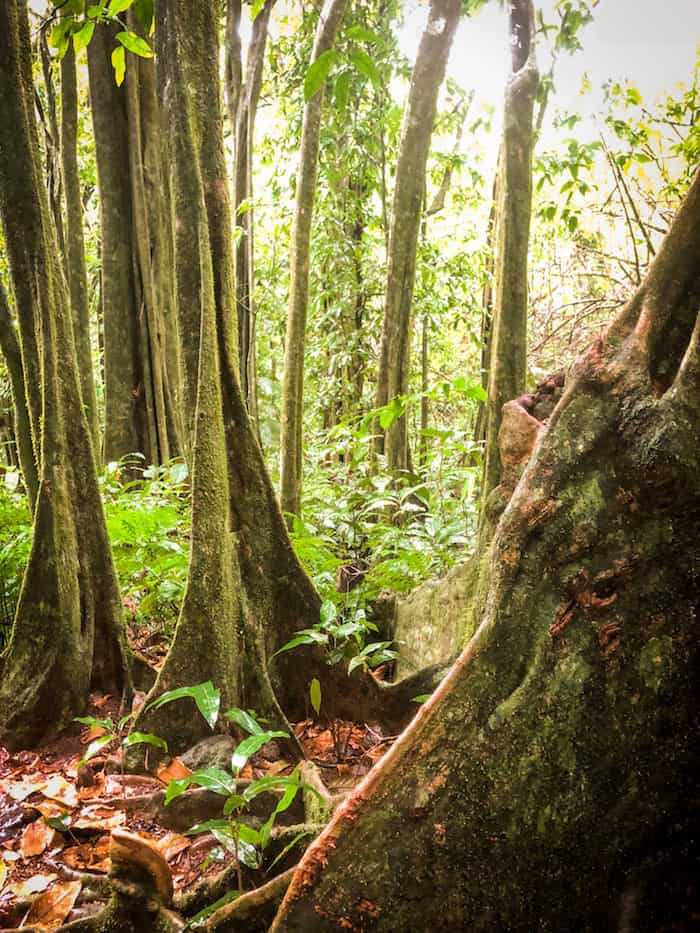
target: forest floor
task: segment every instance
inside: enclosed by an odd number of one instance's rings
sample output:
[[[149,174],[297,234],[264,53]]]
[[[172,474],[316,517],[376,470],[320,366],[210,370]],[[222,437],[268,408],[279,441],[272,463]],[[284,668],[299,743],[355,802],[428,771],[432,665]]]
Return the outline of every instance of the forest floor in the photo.
[[[118,740],[104,746],[104,752],[80,767],[87,746],[102,734],[99,727],[76,727],[36,749],[11,754],[0,745],[0,930],[27,926],[48,931],[100,908],[107,890],[105,880],[110,867],[109,854],[110,831],[117,828],[129,830],[154,844],[166,859],[172,875],[175,894],[185,895],[205,878],[215,877],[235,858],[221,848],[211,831],[192,835],[163,826],[151,801],[159,798],[170,780],[193,773],[179,758],[172,759],[151,776],[121,774]],[[392,741],[365,725],[339,721],[324,723],[308,720],[291,724],[308,760],[315,762],[330,795],[338,796],[348,793],[388,749]],[[283,758],[277,743],[269,743],[249,762],[238,777],[242,781],[292,773],[293,764]],[[88,714],[99,718],[118,717],[118,700],[112,696],[92,694]],[[277,872],[263,867],[248,876],[251,888],[265,882]],[[155,641],[148,660],[157,666],[161,649]],[[289,859],[276,868],[289,868]]]

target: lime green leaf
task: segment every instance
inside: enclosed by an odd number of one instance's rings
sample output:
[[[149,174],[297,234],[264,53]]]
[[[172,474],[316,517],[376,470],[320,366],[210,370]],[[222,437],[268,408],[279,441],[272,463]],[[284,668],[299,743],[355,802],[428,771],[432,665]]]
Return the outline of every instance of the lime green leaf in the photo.
[[[421,704],[425,702],[430,698],[431,694],[421,694],[411,698],[411,702],[413,702]]]
[[[337,57],[335,50],[327,50],[320,55],[310,66],[306,74],[304,84],[304,98],[305,102],[309,102],[321,89]]]
[[[232,756],[231,763],[232,770],[236,775],[243,767],[249,758],[258,751],[261,747],[274,738],[288,738],[288,733],[281,731],[269,731],[249,736],[238,745]]]
[[[111,60],[115,75],[115,79],[117,86],[121,86],[124,80],[126,67],[125,58],[125,49],[121,46],[119,46],[112,51]]]
[[[310,685],[309,695],[311,704],[317,716],[320,711],[322,698],[321,685],[317,678],[313,678]]]
[[[169,750],[165,740],[155,735],[136,731],[131,733],[123,739],[122,745],[127,748],[140,744],[147,744],[161,749],[166,752]]]
[[[264,731],[257,721],[247,712],[239,708],[234,708],[225,712],[224,716],[235,722],[243,729],[251,735],[262,734]]]
[[[381,80],[374,63],[370,57],[365,51],[357,49],[350,53],[350,60],[358,72],[370,80],[378,88],[381,84]]]
[[[127,10],[132,4],[134,0],[110,0],[108,8],[109,13],[115,16]]]
[[[107,745],[116,739],[114,734],[108,734],[99,737],[90,743],[84,755],[79,764],[81,766],[96,756]]]
[[[181,698],[192,698],[200,712],[209,725],[213,729],[218,717],[221,697],[219,692],[210,681],[190,687],[184,687],[165,692],[145,708],[148,709],[157,709],[168,703]]]
[[[86,21],[80,30],[73,35],[74,50],[76,55],[84,49],[88,45],[92,38],[95,27],[95,21]]]
[[[253,0],[251,11],[251,20],[254,21],[262,10],[265,4],[265,0]]]
[[[381,40],[379,36],[371,30],[363,26],[357,25],[353,25],[347,31],[347,37],[354,40],[368,42],[376,44],[380,44]]]
[[[145,58],[149,58],[153,57],[153,52],[148,42],[137,34],[131,31],[123,31],[116,34],[116,38],[126,49],[139,56]]]

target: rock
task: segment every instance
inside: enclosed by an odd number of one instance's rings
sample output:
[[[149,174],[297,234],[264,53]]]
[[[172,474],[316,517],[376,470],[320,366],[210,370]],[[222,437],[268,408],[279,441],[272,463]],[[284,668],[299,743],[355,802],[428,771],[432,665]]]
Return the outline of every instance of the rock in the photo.
[[[208,768],[218,768],[229,771],[231,763],[231,757],[238,743],[231,736],[219,734],[203,739],[179,757],[183,764],[193,771]]]

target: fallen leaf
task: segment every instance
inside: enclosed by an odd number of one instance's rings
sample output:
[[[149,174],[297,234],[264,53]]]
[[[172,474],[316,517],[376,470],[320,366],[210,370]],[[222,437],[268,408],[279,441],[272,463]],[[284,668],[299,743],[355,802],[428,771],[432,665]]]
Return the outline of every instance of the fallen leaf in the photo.
[[[81,881],[57,883],[35,900],[24,920],[25,925],[32,923],[45,928],[50,929],[61,925],[72,909],[81,889]]]
[[[66,815],[66,807],[53,800],[44,800],[35,804],[31,804],[32,809],[37,810],[45,819],[60,819]]]
[[[19,899],[24,899],[34,894],[45,891],[49,886],[58,877],[55,873],[43,875],[34,875],[27,879],[8,885],[8,889]]]
[[[103,708],[106,704],[113,696],[110,694],[105,694],[100,696],[95,694],[94,693],[91,697],[94,706],[99,709]]]
[[[63,853],[63,860],[69,867],[79,870],[90,870],[95,872],[108,873],[110,866],[109,853],[110,835],[103,835],[94,843],[89,842],[66,849]]]
[[[0,789],[14,800],[20,802],[24,800],[39,789],[44,784],[45,780],[43,774],[33,774],[26,776],[18,781],[0,781]]]
[[[273,776],[278,774],[292,767],[289,762],[283,759],[279,759],[279,760],[272,762],[266,770],[267,774]]]
[[[81,744],[87,744],[93,741],[94,739],[99,738],[107,734],[107,730],[100,726],[92,726],[81,733],[80,738]]]
[[[183,851],[191,846],[193,840],[176,833],[168,833],[155,843],[166,861],[170,861]]]
[[[194,773],[178,758],[176,757],[171,760],[169,764],[159,767],[157,771],[157,777],[165,786],[172,780],[181,779]]]
[[[80,829],[99,829],[105,831],[109,831],[125,824],[126,820],[125,812],[116,810],[99,805],[93,805],[82,810],[77,818],[72,823],[73,828]]]
[[[42,819],[38,819],[28,825],[23,832],[20,843],[20,850],[24,858],[28,858],[34,856],[42,854],[55,841],[57,834],[55,830],[51,827]]]
[[[75,786],[71,784],[60,774],[54,774],[49,776],[49,778],[44,786],[40,788],[43,795],[48,798],[59,802],[70,808],[78,806],[78,795]]]

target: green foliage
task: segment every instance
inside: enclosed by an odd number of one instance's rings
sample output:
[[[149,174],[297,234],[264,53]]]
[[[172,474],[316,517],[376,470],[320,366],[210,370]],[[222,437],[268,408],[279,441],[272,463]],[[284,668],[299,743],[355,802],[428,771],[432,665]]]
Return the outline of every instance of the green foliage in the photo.
[[[0,651],[9,640],[23,576],[31,545],[31,516],[24,495],[3,481],[11,476],[14,481],[17,477],[17,473],[8,473],[0,477]]]

